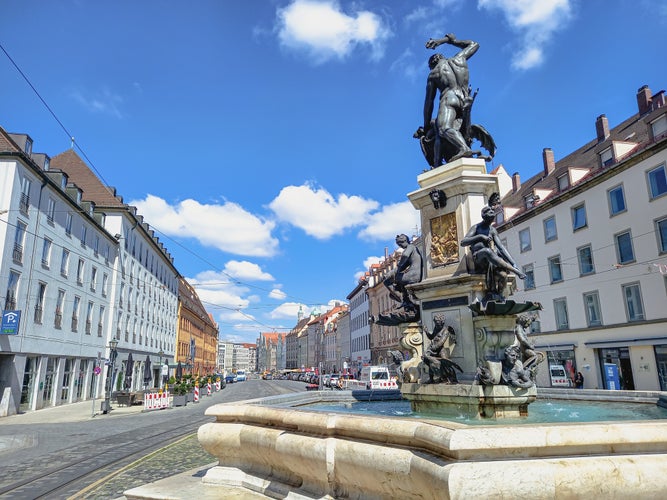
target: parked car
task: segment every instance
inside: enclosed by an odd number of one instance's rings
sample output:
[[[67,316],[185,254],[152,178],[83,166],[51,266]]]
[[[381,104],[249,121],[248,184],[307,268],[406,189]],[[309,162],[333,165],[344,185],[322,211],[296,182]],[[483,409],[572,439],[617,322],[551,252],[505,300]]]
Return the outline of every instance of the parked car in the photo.
[[[236,375],[236,381],[239,382],[246,381],[246,372],[243,370],[237,370]]]
[[[229,374],[225,376],[225,383],[233,383],[237,381],[236,375],[232,374]]]

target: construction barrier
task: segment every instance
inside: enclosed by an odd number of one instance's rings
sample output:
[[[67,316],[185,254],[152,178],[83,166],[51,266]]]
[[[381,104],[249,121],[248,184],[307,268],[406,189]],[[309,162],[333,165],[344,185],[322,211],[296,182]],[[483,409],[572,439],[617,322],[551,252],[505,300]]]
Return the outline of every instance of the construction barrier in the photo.
[[[220,378],[217,378],[215,383],[216,385],[216,391],[220,391],[221,389],[221,382]]]
[[[144,394],[144,411],[156,410],[170,407],[170,396],[169,392],[165,392],[159,393],[148,393]]]
[[[199,402],[199,388],[198,384],[195,384],[194,391],[194,400],[192,400],[196,403]]]
[[[207,384],[207,396],[211,396],[211,383],[210,380]]]

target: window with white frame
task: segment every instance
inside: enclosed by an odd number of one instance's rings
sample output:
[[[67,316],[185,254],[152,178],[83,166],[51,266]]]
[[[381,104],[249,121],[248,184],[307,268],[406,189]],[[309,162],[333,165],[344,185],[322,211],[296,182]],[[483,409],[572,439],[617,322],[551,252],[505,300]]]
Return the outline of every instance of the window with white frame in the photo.
[[[560,176],[557,179],[559,192],[565,191],[569,186],[569,176],[570,175],[567,174]]]
[[[93,301],[89,301],[87,306],[86,313],[85,333],[89,335],[91,334],[92,324],[92,319],[94,307]]]
[[[663,134],[667,133],[667,115],[663,114],[661,117],[650,123],[651,127],[652,135],[654,139],[659,139]]]
[[[108,281],[108,275],[107,273],[103,273],[102,282],[101,293],[103,297],[106,297],[107,293]]]
[[[52,244],[51,240],[47,238],[43,239],[43,244],[41,260],[42,266],[47,269],[50,267],[50,260]]]
[[[609,208],[610,216],[614,216],[618,214],[622,213],[626,211],[626,205],[624,193],[623,184],[615,187],[608,190],[608,196]]]
[[[587,226],[587,222],[585,206],[584,204],[581,204],[571,208],[573,231],[576,231]]]
[[[647,175],[649,187],[650,199],[654,199],[663,195],[667,193],[667,176],[665,170],[665,164],[648,171]]]
[[[611,147],[606,149],[600,153],[600,157],[601,165],[604,166],[608,166],[614,163],[613,152],[611,148]]]
[[[59,288],[56,303],[55,315],[54,320],[54,327],[57,329],[61,329],[62,325],[63,312],[64,308],[65,294],[65,290]]]
[[[557,239],[557,229],[556,225],[555,216],[551,216],[543,221],[544,230],[545,242],[553,241]]]
[[[63,277],[67,278],[68,275],[69,261],[70,252],[67,249],[63,248],[61,258],[61,263],[60,272]]]
[[[75,296],[73,303],[72,316],[71,329],[74,333],[78,331],[78,323],[80,303],[81,299],[79,296]]]
[[[632,283],[630,284],[622,285],[623,296],[625,300],[626,312],[628,321],[637,321],[644,320],[644,312],[641,294],[641,291],[639,283]]]
[[[77,284],[82,285],[84,280],[84,275],[85,263],[83,259],[79,259],[78,261],[77,270],[76,281],[77,279]]]
[[[20,277],[20,273],[10,270],[5,299],[4,310],[8,311],[17,309],[17,295]]]
[[[656,233],[658,245],[658,249],[660,254],[667,253],[667,217],[655,221]]]
[[[634,262],[635,260],[631,234],[630,230],[625,231],[615,235],[615,242],[618,264],[624,264]]]
[[[97,333],[98,337],[102,337],[103,335],[103,327],[105,312],[105,306],[100,304],[99,308],[99,312],[97,329]]]
[[[68,212],[66,215],[65,230],[67,236],[71,236],[72,230],[73,218],[72,214]]]
[[[531,250],[531,245],[530,228],[526,228],[519,231],[520,252],[524,252]]]
[[[536,288],[535,287],[534,272],[534,268],[533,264],[529,264],[522,267],[522,271],[525,275],[524,284],[524,290],[528,290]]]
[[[562,269],[561,267],[560,256],[553,256],[548,259],[548,264],[550,276],[551,283],[555,283],[563,281]]]
[[[553,300],[555,318],[556,322],[556,326],[557,330],[564,330],[569,329],[569,322],[567,305],[567,301],[565,297],[560,298]]]
[[[587,245],[578,248],[577,251],[579,266],[580,275],[586,275],[591,274],[595,272],[591,245]]]
[[[91,269],[91,278],[90,287],[91,291],[95,292],[97,287],[97,277],[98,271],[97,269],[94,265]]]
[[[47,223],[50,225],[54,225],[55,211],[56,207],[56,203],[54,199],[53,198],[49,198],[47,204]]]
[[[599,297],[598,291],[591,291],[583,294],[584,303],[586,315],[587,322],[587,326],[591,327],[596,326],[602,325],[601,312]]]
[[[12,254],[14,262],[20,265],[23,261],[24,247],[25,235],[27,230],[27,226],[23,221],[18,221],[16,227],[13,252]]]
[[[23,177],[21,180],[21,193],[19,203],[19,208],[20,212],[24,215],[29,215],[30,192],[31,186],[31,182],[29,178]]]
[[[87,228],[84,223],[81,228],[81,236],[80,240],[81,242],[81,246],[85,248],[86,247],[87,235]]]
[[[46,293],[46,283],[40,281],[38,282],[34,318],[34,322],[38,324],[42,324],[43,318],[43,310],[45,301]]]
[[[97,258],[99,251],[99,236],[95,234],[94,239],[93,246],[94,254]]]

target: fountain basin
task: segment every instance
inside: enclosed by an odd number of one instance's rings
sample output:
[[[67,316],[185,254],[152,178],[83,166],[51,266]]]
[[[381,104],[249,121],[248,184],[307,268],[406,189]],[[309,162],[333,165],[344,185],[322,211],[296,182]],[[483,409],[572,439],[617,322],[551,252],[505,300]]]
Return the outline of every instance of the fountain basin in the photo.
[[[217,420],[201,427],[197,436],[204,449],[219,459],[219,465],[208,470],[199,487],[202,498],[224,497],[229,488],[242,488],[250,494],[274,498],[436,499],[495,498],[665,498],[667,494],[664,472],[667,467],[667,421],[600,422],[579,424],[561,424],[473,426],[447,421],[317,412],[268,404],[295,405],[327,400],[344,401],[349,394],[328,392],[259,400],[245,404],[219,404],[206,411]],[[151,498],[148,485],[125,493],[127,498]]]

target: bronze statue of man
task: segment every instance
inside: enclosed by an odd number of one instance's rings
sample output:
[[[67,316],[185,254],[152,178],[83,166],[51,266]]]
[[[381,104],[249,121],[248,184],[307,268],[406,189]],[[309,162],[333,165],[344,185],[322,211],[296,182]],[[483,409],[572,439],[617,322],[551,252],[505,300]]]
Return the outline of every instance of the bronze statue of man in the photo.
[[[410,242],[409,237],[403,233],[396,236],[396,243],[399,247],[403,248],[403,252],[396,267],[395,271],[384,280],[384,284],[387,288],[392,299],[401,303],[401,306],[410,309],[417,307],[411,299],[405,285],[418,283],[422,280],[423,266],[422,257],[418,248]]]
[[[460,241],[461,246],[469,246],[475,266],[475,273],[487,273],[487,291],[496,299],[503,299],[502,294],[507,282],[507,272],[512,272],[521,279],[525,279],[525,274],[519,269],[509,253],[500,240],[497,231],[492,225],[495,218],[495,209],[489,205],[483,207],[481,213],[482,219],[480,223],[473,225],[464,238]]]
[[[490,160],[495,153],[495,144],[489,133],[480,125],[471,123],[471,109],[475,96],[470,93],[468,59],[478,51],[479,44],[471,40],[457,40],[454,34],[450,33],[439,39],[429,39],[426,43],[426,48],[433,49],[446,43],[462,49],[451,58],[446,58],[443,54],[437,53],[430,57],[428,62],[430,71],[427,79],[426,92],[423,111],[423,125],[415,132],[414,137],[420,139],[422,150],[431,168],[438,168],[443,162],[450,162],[459,158],[475,156]],[[480,151],[470,150],[473,139],[479,140],[484,148],[489,151],[489,156],[482,156]],[[440,95],[437,116],[432,118],[438,91]]]

